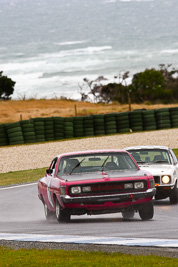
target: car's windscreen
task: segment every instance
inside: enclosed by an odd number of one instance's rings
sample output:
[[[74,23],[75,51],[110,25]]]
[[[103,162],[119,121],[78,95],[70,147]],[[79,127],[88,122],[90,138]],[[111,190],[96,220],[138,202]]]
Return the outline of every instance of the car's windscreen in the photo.
[[[115,153],[98,153],[82,154],[64,157],[61,158],[59,163],[57,175],[69,175],[77,173],[89,172],[108,171],[130,170],[134,170],[138,169],[138,168],[130,156],[130,155],[124,152],[119,152]]]
[[[128,151],[133,157],[137,162],[139,164],[145,164],[143,163],[152,164],[171,164],[170,158],[167,150],[159,149],[139,149],[137,150],[128,150]]]

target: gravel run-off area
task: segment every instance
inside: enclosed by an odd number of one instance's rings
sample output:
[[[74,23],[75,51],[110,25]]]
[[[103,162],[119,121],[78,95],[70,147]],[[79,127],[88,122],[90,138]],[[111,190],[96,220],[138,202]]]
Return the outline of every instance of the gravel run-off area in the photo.
[[[167,146],[171,148],[178,148],[178,129],[177,128],[173,129],[169,129],[146,132],[112,135],[108,136],[85,138],[61,141],[49,142],[39,144],[25,145],[12,146],[4,147],[0,147],[0,173],[4,173],[12,171],[24,170],[48,167],[53,158],[58,155],[62,153],[76,151],[88,150],[101,149],[122,149],[128,146],[145,145],[162,145]]]

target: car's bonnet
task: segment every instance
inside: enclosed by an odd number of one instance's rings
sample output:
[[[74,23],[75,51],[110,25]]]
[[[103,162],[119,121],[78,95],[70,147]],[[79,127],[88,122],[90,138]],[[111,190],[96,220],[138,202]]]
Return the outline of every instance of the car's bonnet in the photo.
[[[96,180],[108,178],[112,179],[117,178],[127,178],[134,179],[137,177],[145,177],[148,175],[149,175],[146,171],[140,170],[129,170],[113,171],[109,170],[111,171],[96,172],[88,173],[77,174],[74,173],[70,175],[60,177],[63,179],[67,181],[81,181],[92,180]]]
[[[170,166],[166,165],[166,166],[162,164],[155,164],[153,165],[146,164],[142,165],[139,165],[140,169],[149,171],[152,175],[157,175],[170,174],[172,172],[173,168],[173,166]]]

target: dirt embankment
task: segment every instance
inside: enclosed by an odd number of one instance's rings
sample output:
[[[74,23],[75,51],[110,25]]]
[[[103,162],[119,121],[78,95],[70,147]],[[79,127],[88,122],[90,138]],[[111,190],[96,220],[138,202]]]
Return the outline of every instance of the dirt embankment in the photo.
[[[93,103],[77,101],[70,100],[54,99],[47,100],[43,99],[39,100],[31,99],[33,100],[23,100],[1,101],[0,104],[0,123],[6,123],[19,121],[37,117],[53,117],[57,116],[63,117],[76,116],[84,116],[98,114],[104,114],[116,112],[126,112],[130,110],[128,104],[124,105],[118,104],[120,103],[115,102],[111,104],[97,103]],[[161,104],[157,105],[135,104],[131,104],[131,110],[139,109],[143,109],[143,108],[148,110],[152,109],[169,108],[178,106],[177,104],[173,104],[165,105]]]

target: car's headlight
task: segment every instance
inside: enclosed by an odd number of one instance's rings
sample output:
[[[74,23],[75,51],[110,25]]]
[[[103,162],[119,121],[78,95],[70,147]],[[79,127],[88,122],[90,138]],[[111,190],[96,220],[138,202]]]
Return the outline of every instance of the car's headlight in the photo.
[[[128,183],[124,184],[124,186],[125,189],[129,189],[133,188],[133,184],[131,183]]]
[[[71,193],[74,194],[80,194],[81,192],[81,187],[79,186],[75,186],[77,187],[71,187]]]
[[[91,186],[84,186],[86,187],[82,187],[82,192],[90,192],[91,190]]]
[[[149,188],[154,188],[155,186],[155,180],[153,179],[149,179]]]
[[[135,182],[134,184],[134,188],[137,189],[143,189],[144,187],[144,183],[142,182]]]
[[[62,195],[66,195],[66,186],[61,186],[60,189],[60,194]]]
[[[171,179],[170,176],[166,175],[162,176],[162,183],[166,184],[170,183]]]

